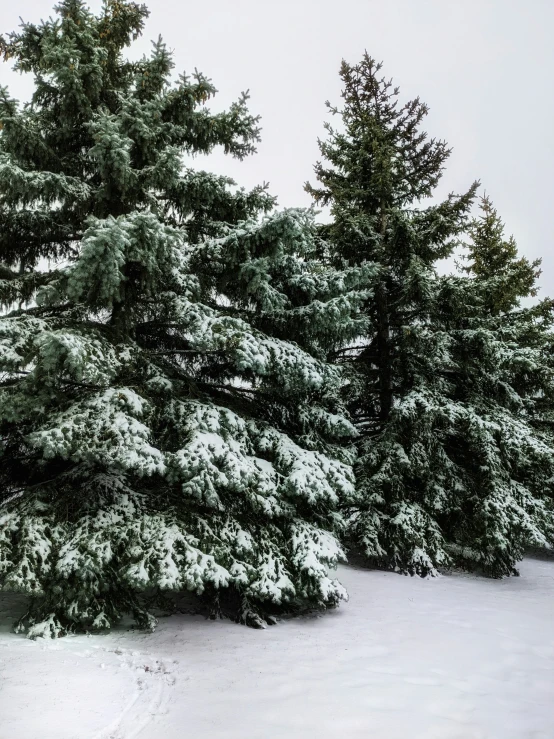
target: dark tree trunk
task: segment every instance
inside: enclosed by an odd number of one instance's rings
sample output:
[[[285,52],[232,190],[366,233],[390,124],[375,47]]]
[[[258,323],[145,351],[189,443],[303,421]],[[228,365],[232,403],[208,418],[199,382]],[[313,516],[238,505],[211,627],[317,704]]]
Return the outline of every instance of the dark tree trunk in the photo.
[[[390,320],[386,276],[383,276],[377,285],[375,297],[376,301],[377,323],[377,333],[376,337],[377,351],[377,365],[379,369],[379,420],[383,426],[388,419],[392,406],[392,375],[390,341]],[[385,202],[381,200],[381,249],[383,258],[386,253],[385,244],[388,219]]]
[[[392,376],[390,342],[390,332],[387,289],[383,279],[378,285],[376,290],[377,328],[376,342],[379,383],[379,419],[382,425],[388,420],[392,406]]]

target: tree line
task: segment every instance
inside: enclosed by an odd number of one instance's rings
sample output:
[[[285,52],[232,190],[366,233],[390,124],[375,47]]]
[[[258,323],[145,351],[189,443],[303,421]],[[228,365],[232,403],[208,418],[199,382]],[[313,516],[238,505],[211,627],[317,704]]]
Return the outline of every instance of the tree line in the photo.
[[[522,257],[492,203],[476,183],[438,203],[433,198],[451,152],[444,141],[428,138],[422,125],[429,109],[418,99],[406,102],[370,56],[341,66],[342,100],[331,112],[312,183],[305,184],[315,207],[280,210],[266,186],[241,190],[228,178],[183,165],[183,155],[206,154],[218,147],[237,159],[253,154],[260,137],[259,119],[250,113],[246,94],[219,115],[207,107],[216,89],[203,74],[175,76],[172,56],[160,38],[149,56],[131,63],[123,53],[142,32],[149,11],[130,0],[107,0],[97,16],[80,0],[61,0],[53,17],[0,38],[0,54],[35,79],[31,102],[21,105],[0,88],[0,588],[29,594],[29,607],[18,626],[33,636],[108,628],[126,613],[148,629],[173,591],[194,590],[208,613],[262,628],[283,612],[334,606],[348,595],[331,572],[349,550],[362,553],[369,565],[425,576],[455,565],[496,577],[512,574],[528,546],[550,547],[554,541],[552,299],[535,300],[541,263]],[[441,276],[438,261],[461,253],[458,271]],[[314,208],[328,205],[331,217],[322,224]]]

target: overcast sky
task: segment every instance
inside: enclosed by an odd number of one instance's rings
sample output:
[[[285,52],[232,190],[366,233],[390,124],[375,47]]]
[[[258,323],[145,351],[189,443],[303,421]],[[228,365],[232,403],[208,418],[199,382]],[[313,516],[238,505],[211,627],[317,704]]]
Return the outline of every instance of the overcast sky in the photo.
[[[224,107],[248,87],[251,93],[250,110],[262,115],[263,139],[257,154],[240,164],[218,154],[199,166],[230,175],[247,188],[266,180],[282,206],[310,205],[303,188],[318,157],[317,137],[322,134],[326,98],[338,103],[340,88],[338,69],[342,58],[355,64],[365,49],[384,64],[384,73],[400,86],[402,101],[418,96],[431,107],[425,126],[430,135],[445,139],[454,148],[439,193],[465,190],[475,178],[480,180],[504,219],[508,234],[513,233],[523,254],[543,258],[542,295],[554,295],[554,209],[552,180],[554,169],[554,41],[554,0],[278,0],[195,0],[149,0],[150,15],[144,37],[137,42],[133,56],[149,50],[151,40],[161,34],[175,54],[176,72],[199,69],[211,78],[220,92],[214,106]],[[50,15],[54,0],[0,0],[0,33],[16,29],[20,17],[33,22]],[[31,90],[28,80],[12,73],[7,64],[0,67],[0,84],[8,84],[12,95],[24,100]],[[98,11],[102,0],[91,0],[90,6]]]

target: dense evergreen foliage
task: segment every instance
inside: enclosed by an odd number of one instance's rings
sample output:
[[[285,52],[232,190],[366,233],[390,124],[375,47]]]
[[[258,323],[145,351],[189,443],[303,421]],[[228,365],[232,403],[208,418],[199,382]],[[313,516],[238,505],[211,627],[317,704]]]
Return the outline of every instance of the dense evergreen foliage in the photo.
[[[343,554],[333,532],[340,530],[337,502],[352,493],[352,471],[343,443],[356,434],[339,403],[341,370],[323,361],[327,350],[355,333],[354,302],[342,298],[343,284],[355,286],[363,269],[342,274],[309,267],[316,243],[310,214],[294,210],[268,215],[275,203],[263,188],[244,193],[226,179],[182,167],[182,154],[208,153],[217,145],[239,159],[253,151],[259,134],[257,119],[248,113],[245,96],[227,112],[215,115],[204,106],[216,90],[200,73],[171,82],[172,58],[160,39],[149,58],[127,63],[121,53],[142,30],[147,11],[131,1],[107,0],[98,18],[79,0],[62,0],[55,17],[37,26],[30,24],[1,42],[4,57],[35,77],[32,103],[21,107],[2,90],[0,156],[0,295],[6,310],[0,319],[0,450],[1,458],[0,575],[2,587],[31,594],[30,609],[22,623],[34,635],[109,626],[127,611],[141,624],[154,624],[141,593],[156,599],[162,592],[189,588],[209,597],[211,609],[260,626],[266,614],[282,608],[335,605],[346,594],[326,572]]]
[[[160,38],[148,58],[128,62],[122,53],[142,33],[148,10],[129,0],[106,0],[98,17],[80,0],[61,0],[52,19],[0,38],[0,53],[36,82],[31,102],[22,106],[0,90],[0,588],[28,593],[30,606],[20,625],[32,636],[61,634],[73,629],[108,628],[127,612],[142,626],[154,626],[151,604],[162,604],[167,593],[186,589],[201,594],[210,612],[260,627],[281,611],[334,606],[347,594],[329,572],[343,557],[341,538],[379,565],[424,576],[454,562],[498,576],[512,573],[527,546],[553,543],[554,416],[553,303],[549,299],[524,308],[520,299],[536,296],[540,263],[522,259],[488,198],[481,199],[481,216],[470,217],[478,186],[430,205],[450,153],[444,141],[429,140],[421,127],[428,108],[417,99],[401,106],[398,92],[367,54],[358,65],[342,64],[343,107],[330,109],[341,121],[320,144],[322,161],[316,165],[317,186],[306,185],[317,204],[331,207],[331,222],[316,225],[312,210],[279,210],[264,185],[247,193],[229,179],[185,166],[183,161],[219,148],[240,159],[254,152],[261,131],[244,95],[227,111],[214,115],[207,106],[216,89],[201,73],[174,79],[172,57]],[[465,265],[459,274],[440,277],[436,266],[465,241]]]
[[[319,143],[324,162],[315,165],[319,186],[306,186],[317,202],[331,207],[331,222],[321,227],[330,260],[338,267],[371,264],[379,271],[374,291],[362,308],[368,322],[359,340],[335,353],[335,360],[350,369],[351,383],[348,388],[351,412],[361,436],[357,464],[357,502],[349,507],[349,536],[373,562],[405,572],[427,574],[454,561],[481,566],[494,575],[510,573],[526,544],[546,542],[553,522],[542,495],[551,473],[552,446],[529,424],[538,393],[551,397],[551,377],[537,351],[523,347],[502,322],[492,326],[488,316],[515,306],[518,295],[532,294],[537,265],[516,259],[515,244],[502,241],[500,227],[486,210],[484,223],[473,223],[470,270],[476,279],[437,276],[436,263],[452,254],[469,222],[476,184],[463,195],[451,195],[442,203],[425,206],[441,176],[450,152],[443,141],[429,140],[421,127],[428,108],[417,99],[400,106],[398,89],[380,75],[381,66],[366,55],[360,64],[341,66],[343,108],[330,110],[341,117],[337,130],[328,125],[328,139]]]
[[[467,245],[467,254],[463,254],[467,265],[462,270],[487,287],[484,293],[484,312],[490,316],[508,312],[519,306],[521,298],[534,297],[538,294],[536,282],[541,273],[539,259],[531,262],[524,257],[518,258],[517,245],[513,236],[506,240],[504,236],[504,225],[490,199],[485,195],[480,200],[480,215],[472,221],[469,227],[471,241]]]
[[[473,278],[470,283],[460,280],[464,298],[459,304],[456,321],[457,393],[481,419],[481,430],[478,440],[482,449],[471,450],[465,464],[474,476],[474,488],[481,493],[481,502],[465,508],[458,540],[468,544],[464,549],[455,548],[455,553],[471,566],[477,561],[493,574],[509,574],[528,546],[551,546],[554,539],[554,525],[552,483],[554,472],[554,446],[553,425],[554,375],[552,361],[554,305],[550,298],[526,307],[521,306],[521,299],[537,296],[540,259],[532,262],[518,255],[514,238],[505,239],[503,224],[488,197],[482,197],[479,214],[469,225],[470,240],[466,247],[464,270]]]

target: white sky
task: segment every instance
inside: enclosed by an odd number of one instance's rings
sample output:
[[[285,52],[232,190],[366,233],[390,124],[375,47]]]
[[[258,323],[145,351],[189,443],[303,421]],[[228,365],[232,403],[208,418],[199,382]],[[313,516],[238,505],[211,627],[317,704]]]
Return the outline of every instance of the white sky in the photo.
[[[133,56],[149,50],[151,40],[161,34],[175,54],[176,72],[198,69],[212,78],[220,93],[213,106],[227,106],[243,89],[251,89],[251,111],[262,114],[263,138],[257,154],[240,163],[216,154],[198,166],[229,175],[246,188],[266,180],[282,206],[310,205],[303,188],[318,157],[317,136],[322,134],[326,98],[339,103],[340,82],[337,74],[342,57],[355,64],[365,49],[384,64],[383,72],[400,86],[402,101],[418,96],[431,107],[425,126],[430,135],[446,139],[453,151],[439,194],[466,189],[474,179],[480,179],[506,223],[507,234],[513,233],[523,254],[543,258],[542,295],[554,294],[554,237],[552,173],[554,169],[554,97],[551,90],[554,71],[554,0],[261,0],[210,0],[204,2],[181,0],[149,0],[150,15],[144,37],[137,42]],[[51,13],[53,0],[0,0],[0,32],[5,33],[18,27],[19,17],[35,22]],[[0,84],[8,84],[12,95],[24,99],[30,92],[29,82],[0,65]],[[90,7],[99,10],[102,0],[90,0]]]

